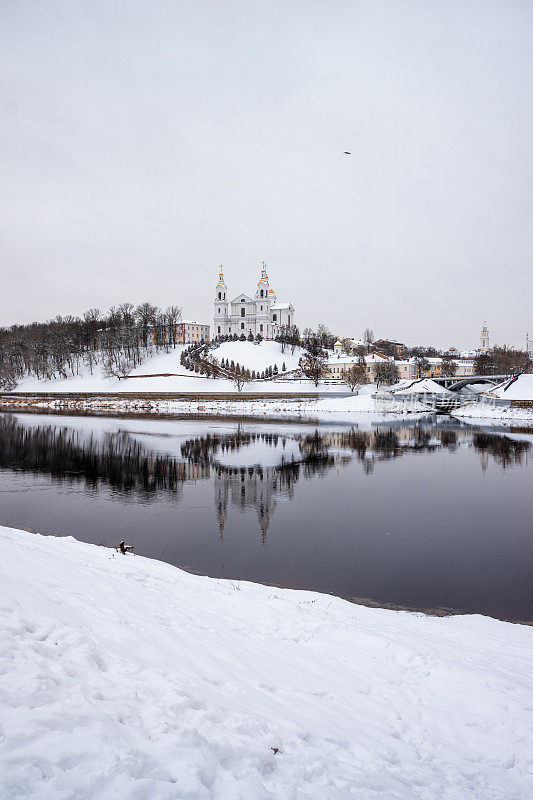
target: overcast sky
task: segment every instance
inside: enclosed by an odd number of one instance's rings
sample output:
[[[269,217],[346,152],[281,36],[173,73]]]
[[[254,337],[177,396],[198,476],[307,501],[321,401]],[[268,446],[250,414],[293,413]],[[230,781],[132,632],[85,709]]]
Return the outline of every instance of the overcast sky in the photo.
[[[481,324],[487,319],[493,342],[523,344],[528,329],[533,337],[533,169],[533,5],[530,1],[364,0],[345,2],[235,2],[103,0],[0,0],[0,325],[44,319],[126,301],[181,305],[185,317],[211,322],[218,264],[223,263],[230,295],[255,291],[262,258],[280,300],[293,301],[300,328],[324,322],[340,335],[360,336],[365,328],[411,343],[478,347]]]

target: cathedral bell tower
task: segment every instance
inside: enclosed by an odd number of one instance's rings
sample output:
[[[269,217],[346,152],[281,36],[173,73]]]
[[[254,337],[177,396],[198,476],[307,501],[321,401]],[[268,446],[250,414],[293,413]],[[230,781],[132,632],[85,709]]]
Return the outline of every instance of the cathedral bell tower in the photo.
[[[219,279],[215,289],[214,310],[214,324],[213,333],[215,337],[226,334],[229,322],[228,311],[227,288],[224,280],[222,264],[220,266]]]
[[[276,298],[275,292],[270,288],[266,264],[263,260],[261,270],[261,276],[258,283],[255,297],[256,319],[256,333],[261,335],[264,338],[271,338],[271,333],[270,306],[275,302]]]

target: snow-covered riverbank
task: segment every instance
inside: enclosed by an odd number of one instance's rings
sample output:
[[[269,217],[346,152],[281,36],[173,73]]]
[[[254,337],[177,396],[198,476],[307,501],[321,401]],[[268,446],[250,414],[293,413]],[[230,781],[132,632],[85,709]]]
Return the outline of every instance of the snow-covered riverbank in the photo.
[[[123,396],[108,394],[81,396],[56,395],[52,397],[33,395],[4,395],[0,397],[0,409],[15,411],[36,410],[49,410],[71,413],[95,413],[161,416],[244,417],[249,418],[328,422],[354,424],[361,416],[372,415],[373,419],[382,420],[399,415],[430,413],[421,404],[414,402],[406,405],[401,401],[388,403],[385,410],[380,410],[372,395],[377,391],[374,383],[361,387],[358,393],[351,393],[336,397],[333,390],[337,387],[328,387],[332,396],[323,393],[315,398],[292,396],[255,397],[238,395],[221,397],[205,395],[200,398],[175,399],[157,395]]]
[[[477,616],[437,617],[359,607],[332,596],[198,577],[165,564],[73,541],[0,528],[2,628],[0,701],[2,708],[0,795],[4,800],[59,798],[100,800],[111,798],[262,800],[367,798],[447,800],[526,798],[531,787],[532,681],[529,669],[533,640],[533,629]]]
[[[479,422],[479,424],[490,423],[494,421],[505,425],[528,424],[533,426],[533,409],[507,406],[509,407],[494,406],[489,404],[480,403],[463,407],[454,412],[452,416],[469,421]]]

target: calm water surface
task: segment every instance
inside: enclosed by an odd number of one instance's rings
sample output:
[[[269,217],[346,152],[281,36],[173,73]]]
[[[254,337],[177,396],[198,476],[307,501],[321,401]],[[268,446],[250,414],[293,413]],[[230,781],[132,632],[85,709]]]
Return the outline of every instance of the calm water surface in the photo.
[[[519,430],[507,433],[453,422],[445,418],[373,424],[368,416],[354,427],[243,424],[211,421],[170,421],[0,414],[0,523],[73,536],[92,543],[114,545],[122,539],[134,543],[136,552],[207,574],[317,590],[399,606],[430,609],[443,608],[482,613],[515,620],[533,621],[531,576],[532,552],[533,434]]]

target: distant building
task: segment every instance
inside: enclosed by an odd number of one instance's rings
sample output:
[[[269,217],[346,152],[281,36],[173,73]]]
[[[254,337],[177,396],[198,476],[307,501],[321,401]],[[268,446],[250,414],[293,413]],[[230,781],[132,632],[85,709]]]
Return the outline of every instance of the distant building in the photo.
[[[429,367],[425,370],[423,370],[421,376],[418,373],[418,364],[414,356],[406,360],[397,360],[395,363],[398,369],[400,378],[410,380],[422,377],[443,377],[443,358],[430,358],[424,359],[429,363]],[[452,359],[456,365],[456,371],[453,377],[460,378],[475,374],[474,360],[468,359],[459,359]]]
[[[184,320],[177,324],[178,342],[186,344],[203,341],[208,342],[210,339],[210,326],[202,323],[198,323],[195,321]]]
[[[265,339],[274,339],[280,332],[282,328],[286,329],[295,326],[295,311],[292,303],[279,303],[275,292],[270,285],[265,262],[263,262],[260,277],[255,294],[253,298],[244,293],[237,294],[232,301],[228,300],[227,286],[224,279],[222,265],[220,268],[219,279],[215,289],[214,310],[214,337],[229,335],[260,335]]]
[[[209,325],[188,320],[183,320],[178,323],[171,325],[151,326],[148,331],[147,340],[148,345],[161,344],[187,344],[205,342],[209,341],[210,337],[210,329]]]
[[[481,343],[480,349],[482,353],[488,352],[490,348],[489,335],[489,331],[487,327],[486,323],[484,323],[482,328],[481,335],[480,343]]]
[[[325,379],[342,380],[344,372],[348,371],[351,367],[359,363],[358,357],[354,355],[350,355],[342,352],[342,345],[338,340],[334,346],[334,351],[333,355],[329,357],[326,364],[327,372]],[[375,376],[375,371],[377,364],[388,362],[394,360],[377,352],[373,352],[364,356],[368,382],[374,382]]]
[[[398,341],[385,339],[380,339],[373,342],[373,346],[379,351],[388,352],[392,355],[397,358],[402,358],[404,354],[405,348],[404,343]]]

